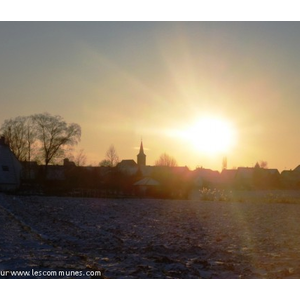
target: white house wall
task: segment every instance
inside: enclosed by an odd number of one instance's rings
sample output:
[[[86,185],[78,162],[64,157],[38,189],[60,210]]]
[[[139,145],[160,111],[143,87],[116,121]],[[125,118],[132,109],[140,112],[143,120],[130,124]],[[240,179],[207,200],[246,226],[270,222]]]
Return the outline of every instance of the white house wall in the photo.
[[[17,188],[21,185],[20,184],[21,164],[20,163],[16,158],[14,154],[10,151],[9,147],[5,145],[0,145],[0,189],[3,190],[12,190]]]

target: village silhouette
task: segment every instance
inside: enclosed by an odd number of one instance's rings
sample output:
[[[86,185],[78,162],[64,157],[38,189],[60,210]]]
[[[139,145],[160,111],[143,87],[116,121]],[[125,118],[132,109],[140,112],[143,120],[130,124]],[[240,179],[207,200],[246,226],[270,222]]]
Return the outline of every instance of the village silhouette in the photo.
[[[141,139],[136,158],[120,160],[113,144],[109,147],[103,160],[96,166],[85,166],[86,160],[82,151],[76,156],[70,155],[81,136],[81,127],[76,123],[67,124],[62,117],[43,113],[27,117],[19,117],[5,121],[0,130],[0,178],[2,234],[2,278],[63,278],[80,278],[75,274],[82,274],[87,278],[299,278],[300,271],[298,261],[300,245],[295,237],[299,234],[297,209],[289,203],[299,203],[300,165],[293,170],[280,172],[276,169],[269,169],[265,161],[258,162],[252,167],[227,168],[227,158],[223,157],[221,172],[201,167],[191,170],[186,166],[178,166],[176,160],[165,152],[152,165],[147,165],[146,143]]]
[[[46,166],[33,161],[19,161],[11,150],[4,137],[0,138],[0,159],[1,163],[0,176],[0,187],[2,191],[24,194],[53,195],[63,196],[82,197],[130,198],[139,197],[161,198],[176,199],[190,199],[196,192],[206,190],[251,190],[300,189],[300,165],[293,170],[280,172],[276,169],[267,169],[265,163],[257,164],[253,167],[239,167],[235,169],[227,169],[227,159],[223,160],[223,168],[221,172],[201,167],[191,171],[187,166],[182,167],[173,165],[161,165],[149,166],[146,162],[146,156],[142,141],[137,156],[137,162],[133,159],[126,159],[119,162],[114,166],[78,166],[68,158],[63,159],[63,165],[50,165]]]

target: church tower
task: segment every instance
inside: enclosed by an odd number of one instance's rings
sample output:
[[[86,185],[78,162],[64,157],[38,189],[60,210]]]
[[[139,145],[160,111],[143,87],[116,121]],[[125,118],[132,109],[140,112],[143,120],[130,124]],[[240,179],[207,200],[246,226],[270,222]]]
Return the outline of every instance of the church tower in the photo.
[[[140,150],[138,155],[137,156],[137,162],[138,166],[146,166],[146,155],[144,154],[143,145],[142,141],[141,140]]]

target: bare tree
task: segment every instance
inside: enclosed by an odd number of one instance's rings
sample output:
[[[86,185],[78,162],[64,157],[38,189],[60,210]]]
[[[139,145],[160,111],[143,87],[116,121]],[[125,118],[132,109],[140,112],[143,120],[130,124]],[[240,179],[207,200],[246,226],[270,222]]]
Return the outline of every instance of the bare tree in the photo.
[[[118,156],[115,148],[112,144],[106,152],[106,159],[101,162],[101,163],[105,163],[109,162],[109,166],[113,167],[117,165],[119,161],[119,157]]]
[[[37,133],[33,120],[31,116],[25,118],[27,118],[27,119],[25,123],[26,138],[27,146],[27,160],[31,162],[31,158],[36,156],[37,151],[36,150],[36,146],[35,146],[37,139]]]
[[[4,137],[7,143],[9,144],[10,148],[17,158],[18,160],[23,161],[27,160],[31,162],[32,150],[33,146],[36,140],[37,135],[34,127],[32,121],[32,117],[26,117],[20,116],[12,119],[5,120],[1,128],[1,133]]]
[[[99,164],[100,167],[110,167],[111,166],[111,162],[109,160],[105,159],[103,159]]]
[[[51,163],[55,161],[56,158],[62,158],[65,154],[69,147],[75,145],[80,141],[81,133],[81,129],[79,125],[74,123],[68,124],[65,122],[61,116],[53,116],[48,113],[41,114],[37,114],[32,116],[37,134],[37,138],[39,143],[39,147],[40,155],[44,162],[47,170],[47,166]]]
[[[76,166],[84,166],[86,164],[86,160],[87,160],[86,156],[84,152],[84,149],[80,149],[76,156],[75,155],[74,161]]]
[[[259,168],[266,169],[268,168],[268,162],[266,161],[260,161],[258,164],[258,161],[255,165],[255,168]]]
[[[260,161],[260,167],[264,169],[267,169],[268,167],[268,162],[266,161]]]
[[[25,160],[26,158],[26,146],[24,124],[26,120],[22,117],[18,117],[14,119],[5,120],[4,123],[1,128],[1,132],[5,139],[6,143],[8,143],[10,147],[10,148],[17,158],[19,160]]]
[[[163,153],[163,155],[162,153],[157,161],[156,159],[155,165],[158,166],[159,166],[176,167],[177,165],[177,161],[171,156],[165,153]]]

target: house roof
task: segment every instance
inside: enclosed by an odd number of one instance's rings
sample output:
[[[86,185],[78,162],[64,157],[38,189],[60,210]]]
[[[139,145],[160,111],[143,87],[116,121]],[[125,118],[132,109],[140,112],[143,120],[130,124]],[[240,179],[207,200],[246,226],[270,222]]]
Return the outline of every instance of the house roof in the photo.
[[[214,171],[210,169],[200,168],[197,169],[193,171],[193,172],[195,176],[200,177],[206,179],[214,179],[218,177],[219,177],[220,173],[218,171]]]
[[[265,169],[267,173],[271,175],[275,175],[280,174],[278,170],[279,169]]]
[[[252,178],[253,176],[254,168],[244,167],[239,167],[237,170],[236,176],[241,178],[241,177],[246,179],[247,178]]]
[[[146,177],[134,183],[135,186],[158,186],[159,184],[159,182],[149,177]]]
[[[171,167],[169,166],[152,166],[152,169],[155,171],[159,171],[157,172],[163,171],[167,171],[178,174],[189,172],[189,170],[187,166],[182,167],[182,166]]]
[[[129,160],[122,160],[119,164],[118,162],[117,167],[122,168],[132,167],[136,167],[137,166],[136,162],[132,159],[127,159]]]

